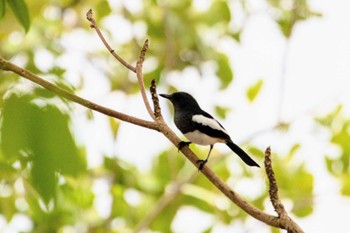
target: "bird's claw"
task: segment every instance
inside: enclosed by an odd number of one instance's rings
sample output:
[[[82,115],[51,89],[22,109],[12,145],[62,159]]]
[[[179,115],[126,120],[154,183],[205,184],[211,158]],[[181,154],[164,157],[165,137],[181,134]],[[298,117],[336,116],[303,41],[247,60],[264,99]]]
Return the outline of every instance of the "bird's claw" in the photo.
[[[178,143],[178,151],[182,150],[185,146],[189,146],[191,143],[192,142],[188,142],[182,141]]]
[[[202,169],[207,162],[207,158],[206,160],[197,160],[197,164],[198,162],[200,164],[198,168],[198,171],[202,170]]]

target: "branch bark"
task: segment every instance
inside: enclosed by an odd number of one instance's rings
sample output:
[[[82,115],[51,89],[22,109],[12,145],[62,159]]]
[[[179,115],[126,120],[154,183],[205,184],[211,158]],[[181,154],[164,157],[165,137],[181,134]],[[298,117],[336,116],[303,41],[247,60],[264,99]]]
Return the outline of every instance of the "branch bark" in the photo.
[[[143,100],[144,103],[149,114],[152,118],[154,121],[155,117],[154,114],[149,103],[146,93],[144,83],[143,74],[142,72],[143,64],[148,47],[148,39],[146,39],[142,48],[141,53],[138,60],[137,59],[136,69],[136,73],[139,86]]]
[[[120,63],[130,70],[136,73],[139,83],[145,105],[148,111],[152,117],[154,121],[148,121],[131,116],[94,103],[73,94],[43,79],[27,70],[23,69],[8,61],[0,56],[0,69],[13,72],[29,80],[58,95],[88,108],[129,123],[161,132],[164,136],[176,146],[177,146],[181,140],[176,135],[168,126],[162,117],[156,90],[155,80],[152,81],[150,90],[154,107],[154,110],[152,111],[147,99],[142,74],[142,66],[148,45],[146,40],[137,63],[136,68],[130,65],[112,50],[104,38],[95,21],[92,15],[92,10],[87,11],[87,18],[91,23],[91,27],[94,28],[107,48]],[[290,218],[278,196],[278,189],[271,163],[271,151],[269,147],[265,153],[265,163],[266,171],[270,184],[270,190],[269,192],[271,201],[278,215],[278,216],[271,215],[264,212],[246,201],[217,176],[207,165],[200,170],[203,175],[227,197],[244,211],[248,214],[256,219],[261,221],[268,225],[282,229],[286,229],[290,233],[303,233],[302,229]],[[198,157],[187,147],[180,149],[184,155],[198,168]]]
[[[269,192],[270,200],[274,208],[278,215],[278,217],[280,221],[281,226],[283,226],[283,229],[286,229],[288,233],[303,233],[303,230],[289,217],[287,212],[285,209],[283,204],[280,199],[278,195],[278,187],[274,172],[272,168],[271,153],[271,149],[269,146],[265,151],[265,159],[264,163],[265,165],[265,169],[269,182]]]
[[[94,18],[93,17],[93,13],[91,8],[86,14],[86,16],[87,20],[91,22],[91,23],[90,27],[94,29],[109,52],[123,65],[128,69],[135,73],[136,73],[136,67],[133,66],[128,63],[115,52],[104,37],[97,24]]]
[[[0,56],[0,70],[10,71],[19,75],[33,82],[54,93],[58,95],[88,108],[123,121],[128,122],[133,124],[151,129],[157,130],[156,124],[154,122],[148,121],[131,116],[114,110],[100,105],[85,99],[73,94],[66,90],[53,84],[34,74],[27,70],[21,68]]]
[[[108,50],[117,60],[118,61],[128,69],[133,72],[136,73],[142,97],[147,110],[149,114],[154,121],[155,117],[151,108],[146,94],[145,89],[142,70],[143,64],[148,47],[148,39],[146,39],[144,43],[139,57],[136,64],[136,68],[128,63],[113,50],[107,41],[104,37],[96,22],[95,18],[94,20],[92,9],[90,9],[86,14],[87,20],[91,22],[91,23],[90,27],[95,29],[99,37],[105,46]]]

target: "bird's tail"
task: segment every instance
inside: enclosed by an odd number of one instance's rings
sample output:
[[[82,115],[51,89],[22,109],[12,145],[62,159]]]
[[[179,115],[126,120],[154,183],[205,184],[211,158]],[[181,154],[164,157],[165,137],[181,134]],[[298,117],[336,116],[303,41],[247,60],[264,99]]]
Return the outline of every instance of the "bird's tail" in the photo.
[[[239,156],[247,165],[251,166],[255,166],[260,167],[245,151],[231,141],[227,141],[226,144],[229,148]]]

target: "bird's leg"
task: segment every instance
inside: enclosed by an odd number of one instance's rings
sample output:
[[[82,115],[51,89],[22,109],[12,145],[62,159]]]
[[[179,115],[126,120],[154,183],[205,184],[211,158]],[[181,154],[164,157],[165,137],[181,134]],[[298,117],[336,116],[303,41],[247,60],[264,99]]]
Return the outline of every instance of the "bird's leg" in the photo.
[[[211,152],[213,148],[213,145],[210,145],[210,149],[206,159],[204,160],[199,160],[196,162],[200,164],[198,169],[201,170],[207,162],[209,158]]]
[[[185,146],[189,146],[191,143],[192,142],[188,142],[182,141],[178,143],[178,151],[179,151],[185,147]]]

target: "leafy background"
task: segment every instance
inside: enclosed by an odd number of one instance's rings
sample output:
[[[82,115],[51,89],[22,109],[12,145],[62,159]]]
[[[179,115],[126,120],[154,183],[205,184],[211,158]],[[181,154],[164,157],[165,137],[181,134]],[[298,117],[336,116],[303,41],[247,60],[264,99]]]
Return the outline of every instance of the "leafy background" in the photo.
[[[205,107],[229,126],[231,117],[236,120],[233,124],[242,145],[261,163],[265,147],[273,143],[274,165],[282,198],[290,212],[305,225],[318,213],[317,207],[328,199],[328,194],[315,193],[315,182],[329,181],[329,189],[334,189],[339,200],[349,203],[350,187],[349,163],[350,143],[349,119],[343,99],[337,98],[331,105],[316,107],[291,120],[282,115],[286,108],[286,91],[288,59],[294,36],[301,32],[297,26],[328,17],[310,7],[309,1],[261,0],[256,2],[240,0],[223,1],[217,0],[209,1],[78,1],[42,1],[0,0],[1,32],[1,55],[56,84],[94,101],[142,117],[147,117],[141,102],[135,77],[115,61],[101,44],[85,18],[85,14],[91,7],[101,28],[118,53],[131,63],[135,62],[141,45],[147,36],[151,42],[145,65],[145,82],[147,86],[154,77],[158,81],[159,91],[170,92],[181,89],[194,93]],[[226,232],[231,229],[243,232],[279,232],[252,219],[227,200],[177,152],[177,150],[156,133],[124,124],[68,102],[8,72],[1,72],[0,99],[0,226],[4,232],[135,232],[145,228],[149,232]],[[283,43],[280,61],[281,73],[276,90],[278,94],[266,99],[271,81],[261,73],[245,86],[241,84],[244,79],[239,71],[239,55],[230,53],[230,46],[244,48],[246,29],[262,14],[275,28],[274,34],[282,38]],[[265,172],[250,169],[231,156],[230,152],[219,146],[214,152],[210,165],[218,175],[258,207],[273,213],[268,201]],[[260,109],[250,120],[269,126],[250,129],[249,134],[243,133],[250,123],[244,117],[254,109]],[[308,151],[307,138],[322,137],[322,145],[313,145],[324,150]],[[270,98],[276,112],[267,122],[263,115],[271,109]],[[163,111],[170,123],[171,114],[167,109],[166,102],[162,102]],[[322,167],[326,168],[326,179],[321,178],[316,171]],[[193,146],[198,155],[206,153],[208,148]],[[301,122],[306,122],[310,131],[300,131],[305,126]],[[319,158],[315,163],[308,161],[308,157]],[[249,69],[254,69],[255,65],[252,60]],[[243,115],[243,120],[232,116]],[[265,31],[262,37],[272,32]],[[308,95],[312,96],[312,85]],[[211,93],[203,93],[203,88]]]

